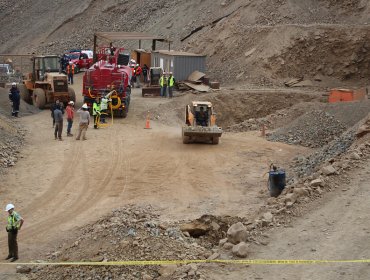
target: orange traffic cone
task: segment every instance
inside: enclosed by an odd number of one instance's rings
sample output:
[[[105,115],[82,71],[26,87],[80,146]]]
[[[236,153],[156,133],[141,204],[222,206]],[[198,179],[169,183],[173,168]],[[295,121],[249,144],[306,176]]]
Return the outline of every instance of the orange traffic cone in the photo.
[[[151,129],[150,124],[150,118],[149,113],[148,111],[146,119],[146,123],[144,129]]]

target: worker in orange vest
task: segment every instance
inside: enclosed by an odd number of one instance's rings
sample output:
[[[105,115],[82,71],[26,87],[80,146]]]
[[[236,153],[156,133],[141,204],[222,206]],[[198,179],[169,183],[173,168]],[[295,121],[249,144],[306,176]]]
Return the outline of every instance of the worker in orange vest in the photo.
[[[73,65],[72,61],[70,61],[69,64],[66,69],[66,72],[68,76],[68,82],[69,84],[73,84],[73,79],[75,68],[74,63]]]

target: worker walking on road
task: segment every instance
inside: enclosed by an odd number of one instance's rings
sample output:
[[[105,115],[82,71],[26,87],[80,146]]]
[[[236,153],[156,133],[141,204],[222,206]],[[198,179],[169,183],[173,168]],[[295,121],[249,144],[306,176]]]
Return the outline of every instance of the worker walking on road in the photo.
[[[99,97],[96,97],[96,98],[93,104],[93,109],[94,125],[94,129],[97,129],[98,127],[98,118],[100,115],[100,102]]]
[[[57,107],[61,107],[60,108],[62,112],[63,115],[64,113],[64,107],[62,103],[61,104],[59,100],[56,100],[54,104],[50,107],[51,112],[51,116],[53,120],[53,128],[55,125],[54,111]]]
[[[57,105],[53,113],[54,113],[55,124],[55,128],[54,132],[55,140],[59,139],[61,142],[62,140],[63,120],[63,114],[61,109],[61,105]]]
[[[159,80],[159,84],[161,88],[160,96],[162,97],[166,97],[167,93],[166,95],[167,87],[167,80],[165,76],[163,75],[165,74],[161,74],[161,76]]]
[[[141,83],[140,78],[141,80],[142,69],[138,63],[135,68],[136,81],[137,85],[136,87],[139,88],[141,87]]]
[[[12,116],[17,117],[18,117],[20,102],[20,92],[15,82],[13,82],[12,85],[11,89],[10,87],[9,98],[12,103]]]
[[[173,88],[175,84],[175,79],[172,74],[172,73],[171,71],[168,79],[168,84],[169,98],[172,98],[173,96]]]
[[[74,102],[72,101],[70,101],[67,106],[66,108],[67,116],[67,137],[71,137],[74,135],[71,132],[72,127],[73,123],[74,115]]]
[[[68,82],[69,84],[73,84],[73,79],[75,68],[75,66],[71,60],[67,66],[66,71],[68,78]]]
[[[6,205],[5,211],[9,213],[8,214],[6,230],[8,233],[8,243],[9,253],[6,259],[7,260],[11,259],[11,263],[15,261],[19,258],[18,253],[18,249],[17,236],[18,232],[21,228],[24,222],[23,218],[16,212],[14,211],[14,207],[15,208],[13,204]]]
[[[82,136],[82,140],[86,140],[86,132],[89,125],[90,119],[90,112],[89,114],[87,103],[83,104],[82,108],[77,111],[80,115],[79,130],[76,140],[80,140],[81,135]]]

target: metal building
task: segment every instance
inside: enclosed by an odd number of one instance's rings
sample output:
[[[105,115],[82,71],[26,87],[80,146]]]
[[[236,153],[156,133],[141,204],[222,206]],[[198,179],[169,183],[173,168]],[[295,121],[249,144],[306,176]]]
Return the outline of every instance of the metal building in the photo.
[[[198,71],[205,73],[206,69],[206,56],[198,54],[176,51],[159,50],[157,51],[153,51],[151,55],[151,67],[160,67],[166,72],[172,72],[174,77],[175,77],[176,81],[181,81],[186,80],[191,73],[197,70]]]

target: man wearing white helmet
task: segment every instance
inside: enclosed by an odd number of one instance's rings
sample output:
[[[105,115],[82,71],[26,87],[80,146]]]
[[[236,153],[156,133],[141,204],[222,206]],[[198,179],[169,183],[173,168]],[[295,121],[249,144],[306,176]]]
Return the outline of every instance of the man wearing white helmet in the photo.
[[[9,94],[9,98],[12,104],[12,116],[17,117],[18,117],[20,101],[20,93],[15,82],[13,82]]]
[[[77,134],[76,140],[80,140],[81,134],[82,136],[82,140],[86,140],[86,132],[89,125],[90,119],[90,113],[89,113],[87,104],[86,103],[76,112],[80,114],[79,131],[78,136]]]
[[[17,236],[18,232],[21,228],[24,222],[23,218],[16,212],[14,211],[14,207],[15,208],[13,204],[7,204],[5,210],[9,214],[8,216],[6,229],[8,233],[8,243],[9,253],[6,259],[6,260],[11,259],[11,262],[17,261],[18,257],[18,249]]]

